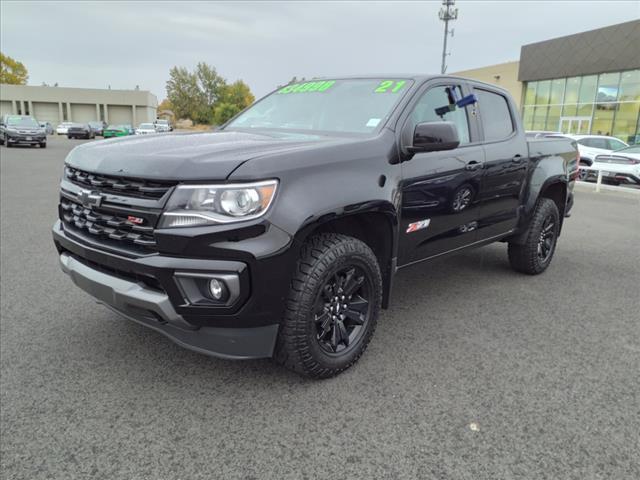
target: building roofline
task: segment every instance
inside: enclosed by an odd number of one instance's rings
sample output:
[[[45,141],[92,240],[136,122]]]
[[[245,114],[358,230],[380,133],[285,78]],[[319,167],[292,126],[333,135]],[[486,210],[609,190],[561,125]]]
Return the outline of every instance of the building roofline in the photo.
[[[640,23],[640,19],[636,19],[627,21],[596,28],[588,30],[581,31],[569,34],[538,41],[527,44],[522,45],[521,48],[532,46],[543,43],[558,40],[563,40],[571,37],[590,33],[611,28],[623,26],[627,24]]]

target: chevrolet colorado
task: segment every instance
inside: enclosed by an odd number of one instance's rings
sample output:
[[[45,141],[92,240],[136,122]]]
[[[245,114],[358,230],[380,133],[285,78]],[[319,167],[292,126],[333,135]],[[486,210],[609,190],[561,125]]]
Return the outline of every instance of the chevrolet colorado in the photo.
[[[79,287],[121,315],[160,332],[184,347],[213,356],[238,359],[268,357],[302,374],[318,378],[336,375],[356,362],[372,337],[380,309],[388,306],[394,276],[398,270],[418,263],[425,269],[430,259],[497,241],[508,242],[508,258],[515,271],[537,275],[549,267],[572,197],[578,157],[576,143],[564,138],[527,141],[510,94],[492,85],[450,76],[401,76],[394,78],[337,78],[286,85],[267,96],[213,132],[114,139],[75,147],[66,158],[60,193],[59,218],[52,230],[62,268]]]

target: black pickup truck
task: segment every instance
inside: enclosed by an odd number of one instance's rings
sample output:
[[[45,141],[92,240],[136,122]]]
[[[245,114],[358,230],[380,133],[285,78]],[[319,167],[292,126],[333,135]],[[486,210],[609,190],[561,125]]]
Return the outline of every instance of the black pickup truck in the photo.
[[[61,182],[59,217],[52,231],[62,267],[74,283],[119,314],[160,332],[186,348],[214,356],[239,359],[267,357],[309,377],[327,377],[342,372],[360,357],[372,337],[380,309],[388,306],[394,275],[403,267],[429,268],[427,260],[497,241],[508,242],[508,258],[515,271],[538,275],[548,267],[570,206],[577,167],[577,145],[566,139],[526,141],[515,105],[507,92],[487,84],[449,76],[400,76],[396,78],[365,77],[326,79],[288,85],[270,94],[214,132],[115,139],[76,147],[67,157]]]

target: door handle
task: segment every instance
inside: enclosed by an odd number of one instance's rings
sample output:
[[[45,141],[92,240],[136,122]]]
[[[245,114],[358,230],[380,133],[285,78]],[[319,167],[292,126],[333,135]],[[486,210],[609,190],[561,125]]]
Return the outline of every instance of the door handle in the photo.
[[[465,170],[470,171],[474,171],[480,169],[482,166],[482,162],[474,161],[469,161],[465,166]]]
[[[514,156],[511,161],[514,163],[521,163],[523,161],[523,157],[519,154],[518,154]]]

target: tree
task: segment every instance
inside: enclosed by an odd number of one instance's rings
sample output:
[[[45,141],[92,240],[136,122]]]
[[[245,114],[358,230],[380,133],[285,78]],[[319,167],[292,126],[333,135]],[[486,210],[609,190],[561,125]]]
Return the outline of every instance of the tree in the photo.
[[[183,67],[173,67],[170,71],[170,78],[167,82],[167,100],[177,118],[188,118],[197,123],[216,124],[221,124],[252,103],[255,99],[248,86],[240,80],[229,85],[223,77],[219,75],[214,67],[200,61],[192,73]]]
[[[239,80],[227,86],[222,90],[222,94],[219,101],[214,108],[214,121],[216,125],[221,125],[254,102],[255,98],[251,92],[249,87],[243,81]]]
[[[28,72],[24,64],[4,54],[0,53],[0,83],[6,84],[26,85],[28,78]]]
[[[159,112],[165,111],[169,111],[173,112],[174,108],[170,101],[167,99],[165,99],[158,105],[157,110]]]
[[[183,67],[173,67],[170,71],[170,77],[166,84],[167,98],[173,107],[176,118],[188,118],[194,121],[195,112],[199,107],[201,99],[196,77]]]

